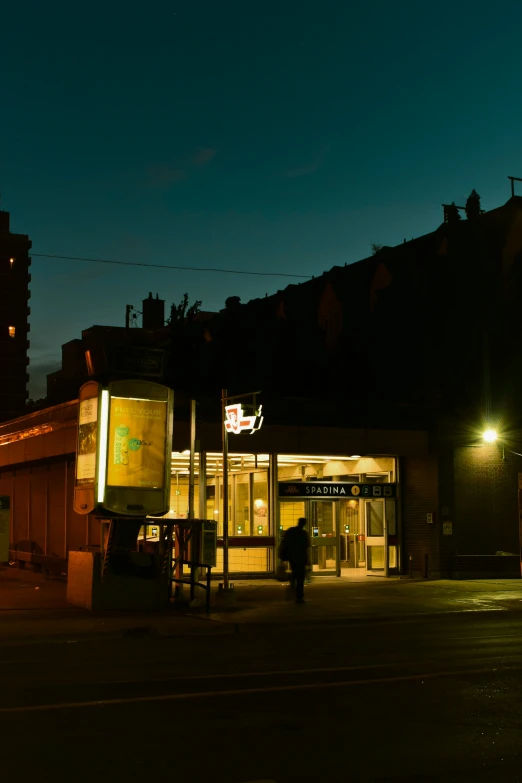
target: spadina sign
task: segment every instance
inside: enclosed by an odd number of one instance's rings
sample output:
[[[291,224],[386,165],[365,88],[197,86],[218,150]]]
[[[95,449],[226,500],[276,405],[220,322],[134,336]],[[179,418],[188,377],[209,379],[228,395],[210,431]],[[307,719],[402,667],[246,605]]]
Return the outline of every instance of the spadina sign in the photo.
[[[340,482],[326,482],[312,481],[310,482],[278,482],[279,498],[302,498],[329,497],[333,499],[352,498],[389,498],[396,497],[396,484],[375,484]]]
[[[224,424],[228,433],[239,434],[247,431],[252,434],[261,428],[263,420],[261,413],[262,407],[261,405],[255,415],[249,416],[245,415],[240,404],[236,404],[225,407],[226,416]]]

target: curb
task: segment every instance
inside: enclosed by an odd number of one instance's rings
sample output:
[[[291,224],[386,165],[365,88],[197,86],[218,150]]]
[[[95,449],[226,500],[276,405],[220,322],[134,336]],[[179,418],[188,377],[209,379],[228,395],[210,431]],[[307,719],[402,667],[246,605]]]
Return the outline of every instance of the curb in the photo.
[[[347,617],[318,618],[316,617],[293,622],[285,618],[278,621],[269,620],[265,621],[259,621],[254,618],[235,623],[238,633],[250,630],[268,629],[283,632],[301,631],[313,628],[332,628],[350,625],[400,623],[413,622],[434,617],[438,618],[448,616],[453,618],[464,615],[481,616],[508,612],[518,614],[522,613],[522,608],[509,608],[505,606],[498,606],[487,609],[464,609],[412,612],[401,614],[373,615],[355,615]]]

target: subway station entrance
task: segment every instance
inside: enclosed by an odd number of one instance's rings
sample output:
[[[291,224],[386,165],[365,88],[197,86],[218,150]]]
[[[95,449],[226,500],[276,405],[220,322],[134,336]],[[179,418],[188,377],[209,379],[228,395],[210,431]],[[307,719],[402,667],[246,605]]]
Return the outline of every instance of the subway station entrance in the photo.
[[[317,575],[353,577],[367,575],[384,576],[398,572],[400,557],[399,517],[396,512],[397,492],[397,459],[390,456],[338,456],[281,454],[276,455],[230,452],[228,474],[229,568],[235,578],[274,574],[277,565],[279,545],[286,529],[295,525],[300,517],[306,517],[310,540],[313,573]],[[196,455],[194,486],[195,513],[198,518],[213,519],[217,522],[218,545],[216,575],[223,572],[223,499],[222,454],[213,452]],[[188,515],[189,471],[189,453],[172,453],[171,506],[165,520],[187,519]],[[143,547],[158,543],[158,525],[148,525],[141,531],[140,542]]]
[[[391,457],[317,457],[307,456],[291,466],[279,464],[278,487],[280,536],[301,517],[306,518],[311,547],[311,566],[314,575],[339,576],[385,576],[398,572],[400,559],[397,502],[396,459]]]
[[[386,576],[397,567],[397,545],[395,499],[364,499],[359,501],[349,500],[310,500],[305,502],[305,515],[307,519],[311,545],[311,562],[313,574],[321,575],[349,576],[363,573]]]

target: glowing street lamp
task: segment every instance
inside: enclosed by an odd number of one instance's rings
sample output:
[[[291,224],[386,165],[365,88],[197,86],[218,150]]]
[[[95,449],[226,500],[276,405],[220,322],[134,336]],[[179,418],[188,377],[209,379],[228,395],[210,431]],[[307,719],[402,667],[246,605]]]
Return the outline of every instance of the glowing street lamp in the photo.
[[[483,439],[486,443],[493,443],[497,440],[498,436],[497,431],[494,429],[489,428],[484,431],[483,436],[482,435]]]

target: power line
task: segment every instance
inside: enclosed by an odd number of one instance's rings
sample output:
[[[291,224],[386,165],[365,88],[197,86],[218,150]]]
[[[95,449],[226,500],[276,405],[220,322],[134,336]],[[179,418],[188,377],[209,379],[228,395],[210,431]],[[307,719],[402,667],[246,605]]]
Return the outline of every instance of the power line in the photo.
[[[107,264],[132,266],[150,268],[156,268],[203,272],[208,272],[232,274],[240,275],[280,277],[307,279],[312,279],[312,275],[303,275],[287,273],[250,271],[234,270],[218,268],[202,268],[173,265],[155,264],[148,264],[144,263],[91,258],[75,257],[50,254],[31,253],[32,257],[50,258],[66,260],[84,261]]]

